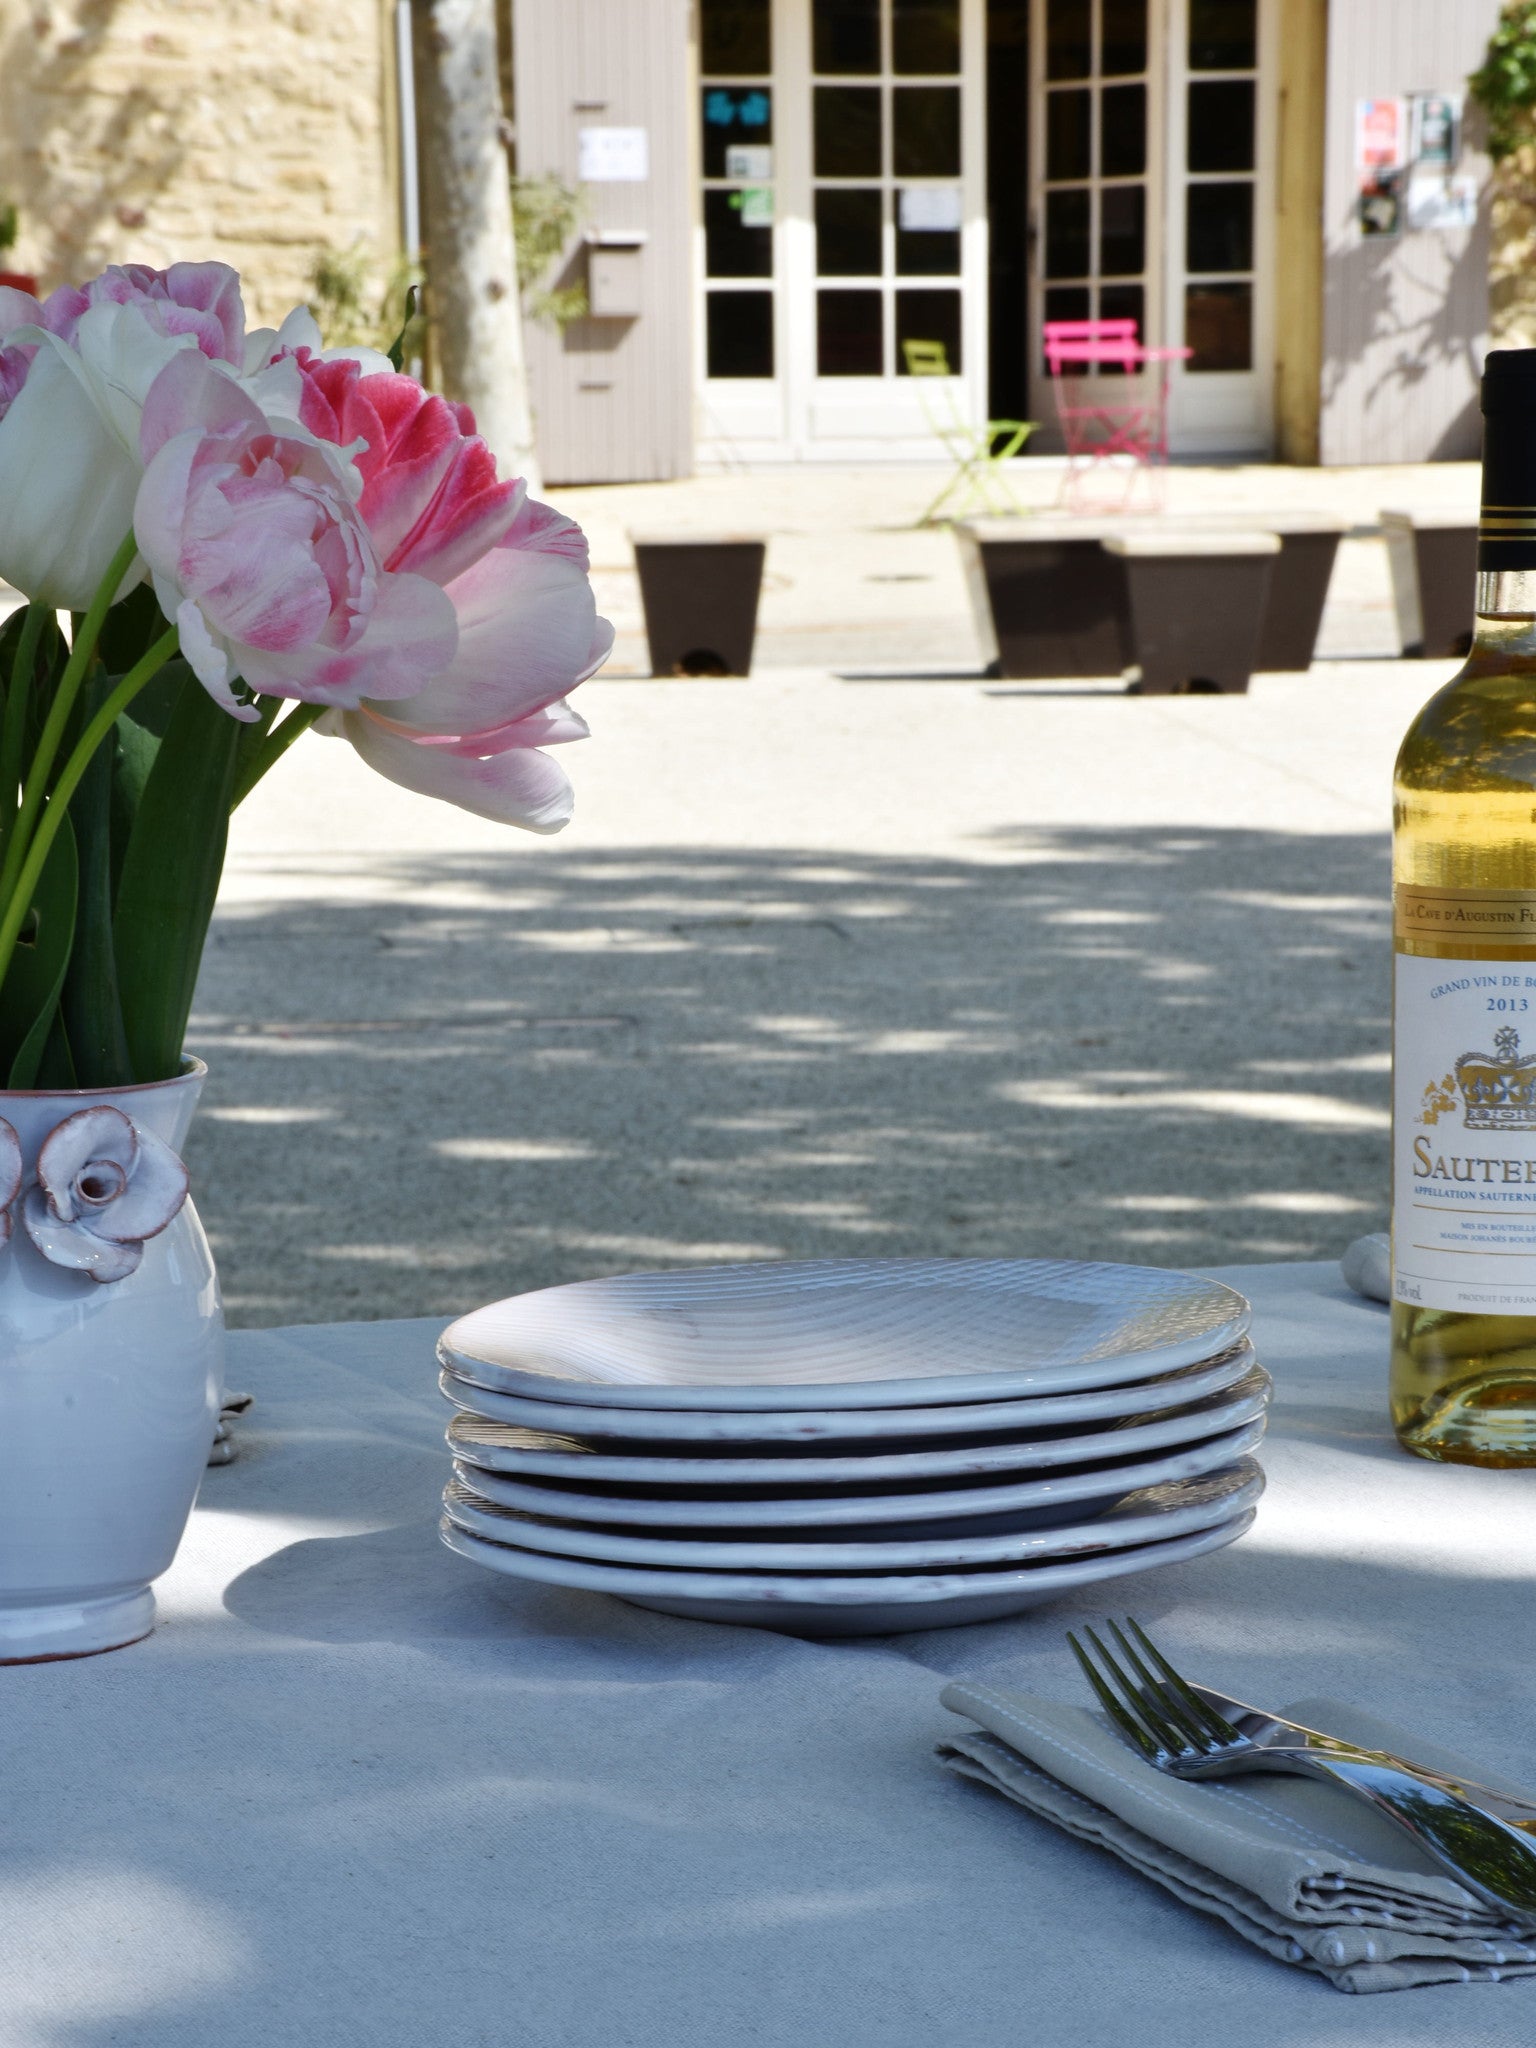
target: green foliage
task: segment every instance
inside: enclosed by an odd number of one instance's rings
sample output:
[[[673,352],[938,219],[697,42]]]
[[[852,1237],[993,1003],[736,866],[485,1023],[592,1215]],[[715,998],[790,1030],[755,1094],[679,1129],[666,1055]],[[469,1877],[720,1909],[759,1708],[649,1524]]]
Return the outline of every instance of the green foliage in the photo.
[[[77,894],[77,860],[73,834],[66,818],[53,844],[32,898],[29,916],[6,977],[4,1009],[0,1011],[0,1069],[9,1088],[29,1088],[54,1077],[42,1075],[43,1055],[55,1030],[60,995],[69,963],[74,936]]]
[[[1536,0],[1511,0],[1490,40],[1482,66],[1467,79],[1470,96],[1487,114],[1489,155],[1499,164],[1536,139]]]
[[[178,1072],[195,983],[222,869],[237,760],[246,728],[223,711],[179,661],[160,673],[180,672],[178,690],[133,815],[131,830],[123,851],[113,921],[114,950],[130,1057],[137,1079],[163,1079]]]
[[[17,208],[13,203],[0,201],[0,255],[4,255],[15,245],[19,231],[19,220]]]
[[[538,178],[516,177],[511,181],[516,259],[524,306],[530,317],[561,328],[588,313],[588,299],[584,284],[548,287],[539,282],[587,214],[583,195],[552,174]]]
[[[397,258],[381,278],[376,257],[360,240],[344,250],[324,249],[317,251],[308,273],[309,305],[327,347],[366,346],[387,354],[398,341],[403,362],[422,355],[425,322],[420,311],[421,270],[410,258]]]

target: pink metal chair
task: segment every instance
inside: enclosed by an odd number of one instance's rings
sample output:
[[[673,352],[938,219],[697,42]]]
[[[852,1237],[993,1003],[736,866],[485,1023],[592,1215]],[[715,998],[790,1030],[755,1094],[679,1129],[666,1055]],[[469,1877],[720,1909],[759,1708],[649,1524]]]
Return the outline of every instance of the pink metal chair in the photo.
[[[1044,347],[1068,458],[1060,495],[1063,506],[1080,511],[1129,509],[1139,479],[1145,479],[1152,508],[1161,509],[1167,455],[1169,364],[1192,355],[1190,348],[1146,348],[1140,342],[1135,318],[1108,319],[1046,321],[1043,326]]]

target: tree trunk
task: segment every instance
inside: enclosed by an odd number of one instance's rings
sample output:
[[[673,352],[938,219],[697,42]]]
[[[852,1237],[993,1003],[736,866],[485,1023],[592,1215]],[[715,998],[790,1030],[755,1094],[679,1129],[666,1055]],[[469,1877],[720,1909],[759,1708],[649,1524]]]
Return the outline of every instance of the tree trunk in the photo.
[[[427,296],[445,395],[469,406],[504,475],[522,475],[536,491],[539,486],[525,371],[509,175],[500,94],[495,0],[413,0],[414,63],[421,142]]]

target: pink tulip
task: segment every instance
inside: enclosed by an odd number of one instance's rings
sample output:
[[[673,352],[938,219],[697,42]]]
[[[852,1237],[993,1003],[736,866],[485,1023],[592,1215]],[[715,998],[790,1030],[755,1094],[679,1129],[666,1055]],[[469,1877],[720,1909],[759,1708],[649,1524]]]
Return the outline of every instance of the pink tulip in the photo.
[[[238,274],[229,266],[218,262],[181,263],[160,272],[141,264],[112,266],[80,288],[59,287],[44,305],[44,324],[67,340],[72,337],[71,316],[76,319],[91,307],[105,303],[138,307],[156,331],[166,336],[192,334],[202,355],[240,368],[244,355],[245,321]]]
[[[238,678],[252,691],[334,706],[357,706],[364,695],[383,700],[413,697],[452,660],[458,638],[453,604],[428,578],[385,569],[353,498],[357,475],[344,457],[316,442],[274,431],[253,399],[194,350],[184,349],[157,375],[144,404],[140,442],[146,467],[135,505],[134,530],[164,614],[179,627],[183,655],[215,700],[239,718],[255,715],[232,691]]]
[[[42,302],[13,289],[0,289],[0,471],[8,488],[0,502],[0,575],[36,601],[58,608],[84,610],[130,525],[143,467],[139,445],[140,414],[148,390],[161,367],[183,350],[216,360],[232,375],[244,358],[244,318],[236,272],[221,264],[178,264],[161,273],[140,265],[109,269],[82,287],[62,286]],[[121,596],[141,579],[135,566],[118,590]],[[290,418],[297,403],[296,377],[293,403],[275,410]]]
[[[453,662],[417,695],[384,706],[371,702],[326,722],[328,730],[343,732],[369,766],[401,785],[492,819],[542,833],[558,831],[570,818],[574,796],[565,773],[536,748],[585,737],[589,728],[562,698],[607,659],[614,629],[598,616],[583,564],[561,548],[522,545],[511,535],[447,587],[459,618],[459,647]],[[528,524],[568,545],[573,526],[541,505],[531,508],[548,519]]]
[[[237,272],[225,264],[211,262],[176,264],[161,272],[142,265],[112,266],[83,286],[60,286],[43,301],[10,287],[0,287],[0,419],[19,393],[38,348],[36,341],[5,345],[6,334],[21,326],[37,326],[73,347],[81,316],[97,305],[133,306],[155,335],[165,338],[192,335],[202,355],[240,367],[244,357],[244,312]]]
[[[298,358],[305,378],[300,421],[320,437],[346,447],[361,437],[368,445],[355,459],[365,484],[359,506],[386,567],[409,570],[445,585],[505,535],[526,492],[521,481],[498,482],[493,456],[475,432],[470,410],[428,393],[410,377],[393,373],[364,375],[352,360],[321,362],[302,350]]]
[[[387,566],[442,582],[458,616],[459,640],[455,658],[419,692],[384,705],[371,683],[361,705],[326,721],[326,729],[346,735],[370,766],[403,786],[497,820],[542,833],[558,830],[571,816],[572,792],[566,776],[537,748],[585,737],[588,727],[562,699],[600,665],[612,647],[612,627],[596,615],[582,530],[551,508],[529,500],[521,481],[500,482],[468,408],[431,396],[406,376],[361,373],[355,363],[319,363],[300,355],[306,385],[299,418],[314,434],[347,446],[360,436],[369,446],[355,458],[363,480],[359,509]]]

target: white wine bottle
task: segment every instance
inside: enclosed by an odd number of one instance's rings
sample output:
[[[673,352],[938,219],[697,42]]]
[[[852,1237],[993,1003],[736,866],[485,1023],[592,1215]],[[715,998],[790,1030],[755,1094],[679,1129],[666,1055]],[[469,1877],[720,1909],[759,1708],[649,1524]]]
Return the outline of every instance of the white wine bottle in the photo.
[[[1466,665],[1416,716],[1398,754],[1394,796],[1393,1272],[1391,1398],[1394,1427],[1404,1447],[1427,1458],[1492,1466],[1536,1465],[1536,349],[1494,351],[1485,363],[1482,504],[1479,521],[1475,633]]]

